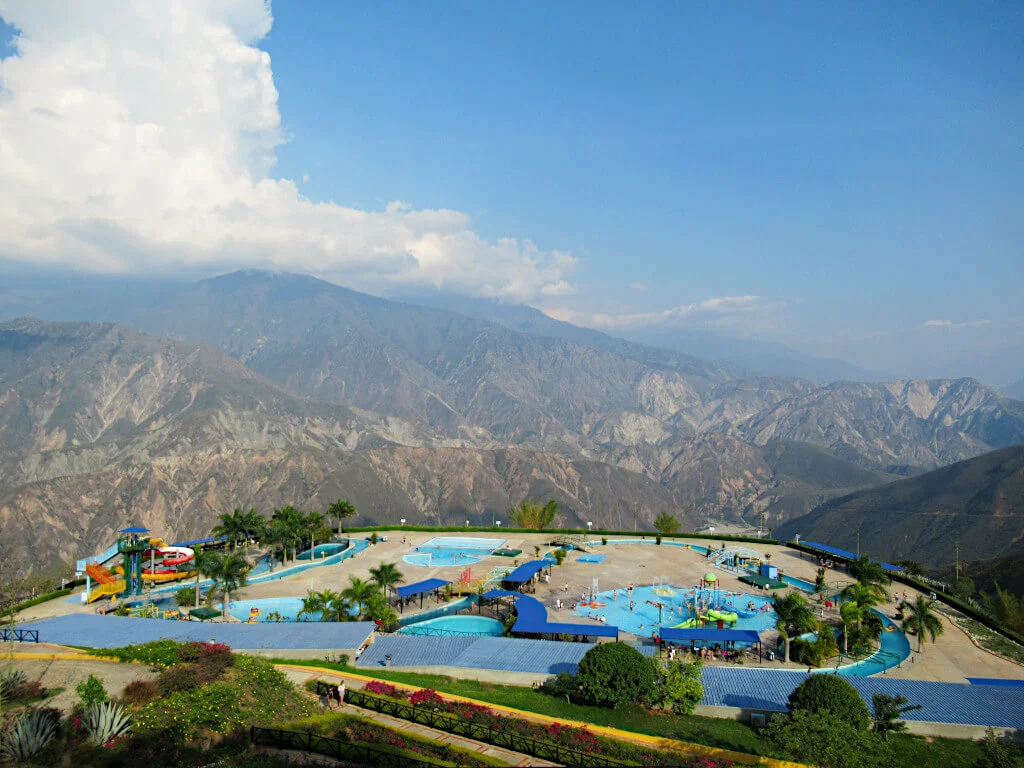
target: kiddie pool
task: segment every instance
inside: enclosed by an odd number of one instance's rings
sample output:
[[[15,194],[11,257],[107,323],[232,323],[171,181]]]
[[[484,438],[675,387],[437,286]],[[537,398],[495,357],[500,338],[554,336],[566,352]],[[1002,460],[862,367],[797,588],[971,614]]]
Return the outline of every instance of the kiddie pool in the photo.
[[[479,562],[485,557],[492,555],[494,551],[503,546],[506,540],[498,539],[463,537],[435,537],[413,550],[402,558],[405,562],[414,565],[428,567],[468,566]]]
[[[456,615],[435,618],[409,624],[398,630],[397,634],[404,635],[437,635],[468,636],[502,636],[504,632],[504,625],[499,621],[488,617],[467,615]]]

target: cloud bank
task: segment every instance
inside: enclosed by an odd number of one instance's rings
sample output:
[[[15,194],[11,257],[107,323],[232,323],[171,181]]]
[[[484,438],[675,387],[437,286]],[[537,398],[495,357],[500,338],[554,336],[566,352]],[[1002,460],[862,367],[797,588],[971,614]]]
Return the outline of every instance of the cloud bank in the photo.
[[[271,178],[276,148],[285,141],[269,55],[255,46],[273,25],[270,7],[261,0],[205,0],[150,3],[67,3],[54,0],[0,0],[0,17],[17,28],[16,54],[0,61],[0,257],[46,266],[75,266],[84,270],[129,273],[179,271],[183,268],[223,270],[244,266],[300,271],[358,286],[422,285],[518,300],[573,292],[568,276],[577,260],[565,252],[543,252],[527,240],[508,238],[491,243],[473,231],[467,214],[451,210],[419,210],[397,201],[380,211],[367,211],[303,198],[293,180]]]
[[[991,320],[983,319],[970,321],[960,322],[959,323],[943,319],[932,319],[924,322],[922,327],[929,328],[940,328],[952,330],[958,330],[968,328],[984,327],[991,324]]]
[[[712,298],[663,310],[644,312],[590,312],[561,307],[541,308],[547,315],[558,320],[603,330],[631,330],[669,325],[702,324],[736,331],[765,330],[775,325],[776,314],[785,308],[785,302],[773,298],[758,296],[737,296]]]

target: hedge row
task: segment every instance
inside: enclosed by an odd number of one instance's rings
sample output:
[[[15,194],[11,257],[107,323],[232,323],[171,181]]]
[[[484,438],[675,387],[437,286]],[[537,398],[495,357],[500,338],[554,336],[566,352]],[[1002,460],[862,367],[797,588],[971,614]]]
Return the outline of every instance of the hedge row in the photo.
[[[693,539],[755,543],[764,544],[779,544],[779,540],[738,535],[685,532],[670,534],[660,534],[655,531],[622,531],[603,529],[570,529],[564,528],[542,529],[530,529],[490,526],[440,526],[406,525],[384,525],[345,527],[344,533],[356,533],[409,531],[443,533],[447,532],[466,533],[496,533],[584,535],[597,539],[603,536],[620,536],[632,538],[646,537],[653,538],[660,535],[664,539]]]
[[[999,623],[987,614],[955,596],[945,592],[931,584],[905,573],[889,573],[890,577],[895,581],[914,588],[926,594],[934,592],[938,600],[954,608],[958,611],[982,624],[993,631],[1019,644],[1024,645],[1024,637]],[[813,555],[818,556],[824,553],[800,543],[790,542],[785,546]],[[832,559],[849,563],[849,559],[836,556],[827,555]]]
[[[56,590],[16,604],[4,610],[4,615],[12,615],[31,607],[71,594],[74,588],[72,585],[63,589]]]

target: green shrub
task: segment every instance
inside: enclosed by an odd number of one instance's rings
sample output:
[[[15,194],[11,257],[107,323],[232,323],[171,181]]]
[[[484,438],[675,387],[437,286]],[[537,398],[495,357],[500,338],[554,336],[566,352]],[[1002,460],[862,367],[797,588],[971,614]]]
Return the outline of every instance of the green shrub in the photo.
[[[838,647],[834,637],[830,631],[826,630],[819,637],[812,641],[808,641],[798,637],[793,639],[790,646],[790,657],[792,661],[814,667],[821,667],[826,661],[838,652]]]
[[[800,708],[789,715],[776,715],[765,729],[765,736],[778,752],[791,759],[823,768],[872,768],[891,765],[891,757],[886,746],[874,735],[856,727],[849,721],[828,711],[812,711]],[[842,680],[838,677],[827,675],[815,675],[810,679],[821,678]]]
[[[105,702],[110,699],[101,680],[90,674],[86,680],[79,683],[75,689],[82,705],[87,708],[91,705]]]
[[[55,590],[28,600],[17,603],[3,610],[3,615],[13,615],[28,608],[71,594],[73,587],[68,587],[63,589]]]
[[[599,644],[590,649],[580,661],[576,678],[581,698],[596,705],[614,707],[634,702],[647,703],[655,693],[655,672],[651,662],[633,647],[621,642]]]
[[[795,688],[788,698],[788,708],[791,714],[802,711],[828,715],[848,724],[858,731],[867,731],[871,723],[871,715],[868,707],[851,684],[839,676],[824,674],[816,674],[811,676]]]
[[[575,677],[568,673],[562,672],[553,677],[549,678],[540,686],[539,690],[546,694],[561,699],[565,699],[568,703],[578,692],[578,685]]]
[[[123,694],[124,699],[131,704],[138,705],[144,704],[156,699],[159,695],[159,690],[155,682],[147,680],[137,680],[129,683],[125,688]]]
[[[172,640],[160,640],[142,644],[110,649],[88,649],[88,654],[115,658],[122,662],[140,662],[155,666],[170,666],[180,661],[179,651],[180,643]]]
[[[177,605],[181,608],[195,606],[196,590],[195,586],[181,588],[176,591],[174,596]]]
[[[704,691],[701,679],[701,669],[703,664],[699,661],[689,662],[679,658],[669,663],[664,672],[663,690],[664,694],[663,704],[671,708],[675,714],[692,714],[696,705],[703,699]]]

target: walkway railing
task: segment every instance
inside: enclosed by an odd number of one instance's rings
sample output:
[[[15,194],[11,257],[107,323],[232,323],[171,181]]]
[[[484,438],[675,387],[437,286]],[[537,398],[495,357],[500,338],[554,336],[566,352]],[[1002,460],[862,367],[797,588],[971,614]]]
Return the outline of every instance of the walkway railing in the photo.
[[[495,746],[575,768],[599,768],[625,766],[630,764],[606,756],[586,753],[552,742],[538,740],[495,726],[472,722],[451,714],[353,690],[346,690],[344,699],[347,703]],[[317,694],[329,695],[330,684],[317,680]]]
[[[371,746],[344,741],[340,739],[307,732],[299,732],[251,726],[250,737],[254,744],[281,749],[310,752],[358,764],[400,768],[425,766],[434,768],[437,764],[403,755],[390,752]]]
[[[39,643],[39,631],[26,629],[12,628],[4,628],[0,630],[0,641],[31,642]]]
[[[456,630],[433,627],[423,627],[414,632],[403,632],[402,630],[414,628],[417,625],[413,623],[400,628],[395,634],[401,636],[431,636],[454,637],[489,637],[498,636],[489,633],[477,632],[462,630]],[[454,616],[460,614],[448,614]]]

